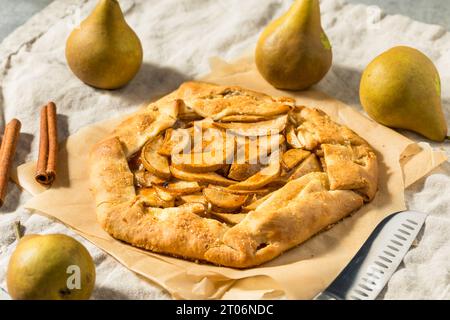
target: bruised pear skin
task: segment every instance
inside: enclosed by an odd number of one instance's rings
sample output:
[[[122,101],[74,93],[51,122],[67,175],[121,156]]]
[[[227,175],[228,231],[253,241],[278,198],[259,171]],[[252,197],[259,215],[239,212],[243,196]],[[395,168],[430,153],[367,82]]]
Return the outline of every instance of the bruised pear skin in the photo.
[[[270,84],[279,89],[290,90],[304,90],[319,82],[328,72],[332,64],[332,48],[327,36],[321,26],[320,8],[318,0],[297,0],[285,14],[268,25],[259,38],[255,53],[255,62],[260,73]]]
[[[441,103],[441,87],[439,73],[431,60],[425,55],[414,48],[399,46],[382,53],[371,62],[364,71],[360,85],[360,99],[362,105],[370,117],[382,124],[390,127],[410,130],[420,134],[429,139],[440,142],[446,138],[447,132],[447,126]]]
[[[81,23],[81,25],[73,30],[68,39],[66,45],[66,57],[69,67],[78,78],[87,84],[94,87],[102,89],[116,89],[122,87],[131,81],[135,77],[141,66],[143,58],[143,51],[141,43],[138,37],[125,20],[119,4],[116,0],[100,0],[95,8],[88,18]]]
[[[7,285],[10,296],[16,300],[84,300],[89,299],[94,287],[96,275],[94,263],[89,253],[83,245],[71,237],[59,234],[51,235],[27,235],[20,240],[10,259],[7,272]]]

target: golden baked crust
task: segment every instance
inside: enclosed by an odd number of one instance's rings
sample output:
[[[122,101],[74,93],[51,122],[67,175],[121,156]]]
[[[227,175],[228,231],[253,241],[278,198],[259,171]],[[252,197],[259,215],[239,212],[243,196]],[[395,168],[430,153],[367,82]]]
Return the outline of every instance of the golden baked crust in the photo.
[[[103,228],[115,238],[144,249],[194,260],[200,260],[229,267],[242,268],[256,266],[272,259],[289,249],[305,241],[331,224],[335,223],[374,198],[377,188],[377,161],[375,153],[365,141],[349,129],[331,121],[327,115],[318,110],[295,106],[295,101],[289,98],[275,98],[238,87],[228,87],[198,82],[189,82],[183,84],[178,90],[145,108],[126,120],[107,138],[95,145],[91,151],[90,164],[91,187],[95,196],[98,219]],[[191,195],[186,197],[178,193],[172,199],[163,178],[154,177],[146,190],[160,194],[162,207],[149,206],[130,162],[147,143],[158,138],[168,129],[179,125],[180,119],[196,119],[209,118],[200,124],[214,130],[233,127],[223,122],[268,119],[277,119],[277,134],[282,137],[278,153],[283,154],[286,149],[297,148],[304,151],[289,153],[301,155],[303,161],[289,160],[295,169],[289,171],[270,157],[269,164],[260,173],[261,164],[227,165],[211,164],[189,168],[195,171],[187,174],[174,164],[170,166],[171,174],[190,182],[180,182]],[[212,214],[208,201],[214,206],[214,191],[228,192],[233,205],[218,213]],[[213,170],[205,181],[214,182],[218,175],[222,180],[215,186],[209,186],[206,182],[197,184],[198,176],[203,177],[205,168]],[[223,176],[233,177],[241,172],[252,177],[234,180]],[[254,201],[251,205],[241,206],[239,211],[228,212],[248,200]],[[206,201],[199,189],[211,188]],[[254,134],[250,125],[241,128],[251,128],[243,134]],[[286,118],[288,122],[280,128],[279,121]],[[236,214],[236,219],[219,219],[223,217],[233,218],[232,214]],[[259,186],[252,191],[250,186]]]

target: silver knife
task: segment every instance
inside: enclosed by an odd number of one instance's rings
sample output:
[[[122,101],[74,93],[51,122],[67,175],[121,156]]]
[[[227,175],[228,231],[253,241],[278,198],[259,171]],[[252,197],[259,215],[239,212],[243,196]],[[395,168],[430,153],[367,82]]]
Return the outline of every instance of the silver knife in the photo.
[[[427,215],[423,213],[411,211],[405,211],[393,214],[384,219],[375,229],[357,253],[350,262],[326,290],[316,296],[314,300],[374,300],[385,286],[392,275],[398,267],[424,224]]]

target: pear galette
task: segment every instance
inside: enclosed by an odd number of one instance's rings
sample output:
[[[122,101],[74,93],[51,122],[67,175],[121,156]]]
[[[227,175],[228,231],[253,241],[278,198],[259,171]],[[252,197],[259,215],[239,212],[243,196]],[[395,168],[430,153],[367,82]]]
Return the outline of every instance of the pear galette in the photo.
[[[322,111],[296,105],[292,98],[275,98],[238,87],[219,86],[200,82],[187,82],[176,91],[136,113],[119,125],[109,137],[95,145],[91,153],[91,185],[95,196],[98,219],[104,229],[114,237],[137,247],[188,259],[206,261],[219,265],[240,268],[255,266],[277,257],[283,252],[303,242],[373,199],[377,189],[377,158],[368,143],[348,128],[334,122]]]

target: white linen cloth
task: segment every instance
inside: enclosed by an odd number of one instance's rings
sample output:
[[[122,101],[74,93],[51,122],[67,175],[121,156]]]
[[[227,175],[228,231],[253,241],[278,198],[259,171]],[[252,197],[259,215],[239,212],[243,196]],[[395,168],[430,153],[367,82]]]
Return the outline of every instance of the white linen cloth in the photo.
[[[94,7],[96,0],[57,0],[5,39],[0,46],[0,96],[1,128],[13,117],[19,118],[23,125],[15,165],[37,158],[39,134],[39,108],[51,99],[57,103],[59,116],[59,134],[61,140],[86,125],[135,110],[142,103],[175,89],[183,81],[208,73],[208,58],[214,56],[230,59],[235,58],[253,48],[260,32],[268,22],[288,9],[292,1],[272,0],[119,0],[129,23],[141,38],[145,53],[142,69],[132,83],[123,89],[115,91],[96,90],[81,83],[68,69],[64,55],[65,41],[70,32]],[[334,61],[333,68],[320,84],[319,89],[359,109],[358,88],[361,71],[377,55],[395,45],[410,45],[426,53],[435,63],[441,74],[444,106],[448,123],[450,119],[450,33],[441,27],[417,22],[403,16],[388,16],[375,7],[347,4],[340,0],[322,0],[321,4],[323,25],[333,45]],[[450,299],[450,165],[448,162],[406,190],[408,208],[430,213],[417,245],[407,254],[402,265],[392,278],[380,298],[387,299]],[[12,223],[19,219],[25,225],[27,233],[63,233],[74,236],[86,246],[94,258],[97,269],[97,281],[93,299],[163,299],[171,297],[158,286],[139,277],[61,224],[39,215],[31,215],[20,206],[31,197],[10,182],[6,205],[0,210],[0,298],[7,299],[5,278],[8,260],[16,245]],[[450,143],[433,145],[444,149],[450,155]],[[407,133],[411,137],[419,141],[421,137]]]

